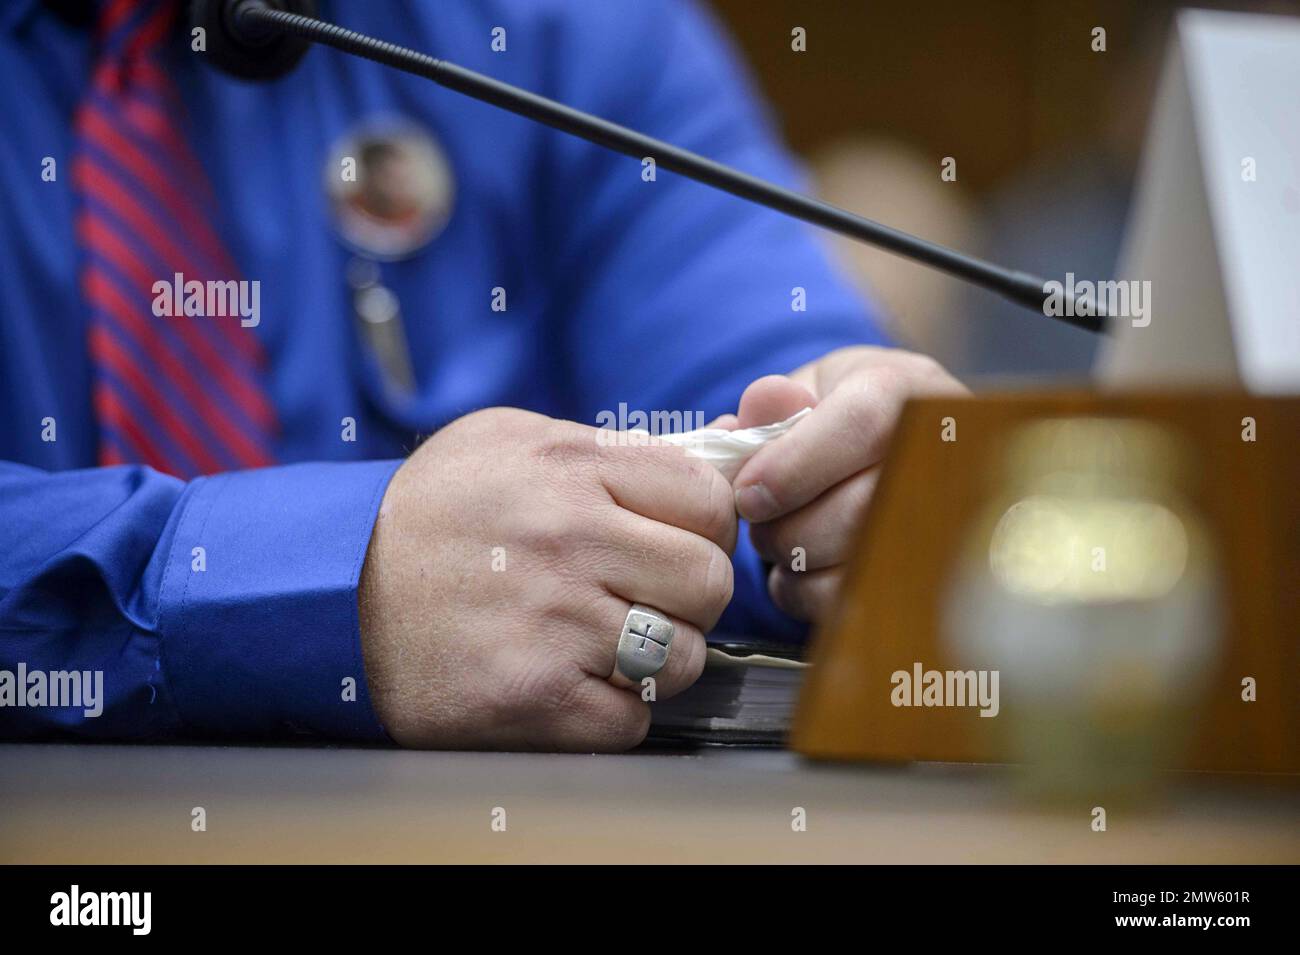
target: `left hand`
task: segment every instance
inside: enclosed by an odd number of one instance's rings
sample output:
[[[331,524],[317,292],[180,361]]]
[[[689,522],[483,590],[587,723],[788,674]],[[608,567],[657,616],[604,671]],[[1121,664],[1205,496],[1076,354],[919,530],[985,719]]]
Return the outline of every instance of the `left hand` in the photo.
[[[760,449],[742,468],[733,482],[738,513],[751,522],[750,537],[759,554],[773,565],[767,583],[774,602],[787,613],[802,620],[820,621],[833,605],[861,518],[871,497],[888,440],[906,399],[922,395],[965,394],[967,390],[930,357],[894,349],[859,346],[838,350],[785,376],[773,375],[755,381],[744,391],[738,411],[738,427],[745,428],[779,421],[810,405],[815,410],[787,434]],[[793,570],[795,549],[802,548],[805,570]]]

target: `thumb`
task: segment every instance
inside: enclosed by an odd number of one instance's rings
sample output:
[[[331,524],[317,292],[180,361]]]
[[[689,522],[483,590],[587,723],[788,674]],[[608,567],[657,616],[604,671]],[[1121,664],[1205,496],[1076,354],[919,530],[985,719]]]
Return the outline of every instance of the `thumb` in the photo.
[[[784,375],[770,375],[758,379],[747,387],[740,400],[738,411],[738,427],[747,428],[777,422],[789,417],[806,407],[816,406],[817,399],[807,387]]]

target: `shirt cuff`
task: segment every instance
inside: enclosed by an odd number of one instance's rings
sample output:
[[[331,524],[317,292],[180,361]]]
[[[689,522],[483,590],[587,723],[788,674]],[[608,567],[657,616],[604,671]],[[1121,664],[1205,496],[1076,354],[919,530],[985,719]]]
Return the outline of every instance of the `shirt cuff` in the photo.
[[[357,588],[378,508],[398,461],[302,464],[217,475],[192,481],[172,541],[160,592],[160,666],[186,734],[259,737],[303,734],[350,740],[387,741],[369,697],[362,659]]]

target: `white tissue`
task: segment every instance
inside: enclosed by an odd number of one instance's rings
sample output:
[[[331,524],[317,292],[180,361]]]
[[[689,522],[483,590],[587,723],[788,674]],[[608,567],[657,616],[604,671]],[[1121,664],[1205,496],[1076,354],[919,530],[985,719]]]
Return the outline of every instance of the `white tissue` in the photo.
[[[687,455],[708,461],[730,481],[734,478],[746,460],[765,444],[783,435],[797,422],[813,410],[807,407],[781,422],[745,429],[729,431],[721,428],[704,428],[686,432],[657,435],[659,441],[683,447]]]

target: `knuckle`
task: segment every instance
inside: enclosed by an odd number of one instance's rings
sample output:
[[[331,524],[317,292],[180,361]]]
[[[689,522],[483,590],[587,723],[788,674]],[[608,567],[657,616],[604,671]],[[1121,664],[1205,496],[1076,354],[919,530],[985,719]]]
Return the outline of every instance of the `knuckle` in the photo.
[[[651,720],[651,712],[648,705],[638,701],[638,706],[625,708],[613,722],[611,736],[615,748],[622,750],[630,749],[640,744],[647,736]]]
[[[595,474],[597,444],[587,430],[567,422],[551,421],[534,442],[531,449],[531,455],[543,468],[548,477],[569,481],[576,477],[589,478]]]
[[[564,587],[557,587],[549,581],[535,588],[531,604],[539,608],[537,615],[542,631],[535,639],[540,646],[548,647],[557,658],[571,660],[576,664],[586,656],[585,651],[593,644],[598,645],[604,642],[605,634],[601,632],[600,625],[606,618],[609,596],[602,588],[591,583],[590,576],[578,569]]]
[[[581,534],[579,517],[571,508],[559,506],[541,506],[527,509],[517,517],[518,524],[515,536],[524,551],[538,556],[549,561],[562,561],[574,552],[574,544]]]
[[[683,634],[686,652],[681,667],[682,683],[681,690],[687,689],[699,679],[703,671],[706,660],[706,645],[703,635],[697,632],[692,631],[687,634]]]
[[[498,690],[490,698],[491,720],[496,726],[533,725],[546,721],[547,715],[560,711],[578,690],[583,675],[579,669],[554,665],[537,654],[523,654],[502,662],[499,668],[502,675]]]
[[[731,485],[715,467],[702,462],[693,462],[698,466],[696,481],[701,483],[704,489],[702,498],[705,502],[704,525],[701,529],[706,536],[728,550],[733,549],[737,523],[734,493]]]
[[[650,706],[633,695],[633,691],[626,691],[626,699],[610,699],[603,695],[590,694],[582,697],[575,705],[575,714],[582,724],[590,728],[586,732],[586,746],[602,751],[617,752],[633,748],[644,740],[650,727],[651,713]]]
[[[883,373],[894,389],[908,393],[927,394],[946,393],[963,394],[968,391],[938,360],[927,354],[916,352],[899,352],[895,364],[874,368],[872,374],[879,378]]]
[[[967,390],[939,361],[928,355],[919,354],[914,356],[913,371],[916,390],[921,393],[930,394],[965,394]]]
[[[732,597],[734,585],[734,570],[729,556],[717,546],[710,545],[701,577],[701,604],[708,616],[715,621],[726,608]]]
[[[940,363],[930,355],[917,352],[909,352],[905,354],[906,363],[911,373],[918,378],[928,378],[948,375]]]
[[[847,532],[852,532],[865,514],[873,498],[880,473],[875,469],[869,469],[857,474],[845,484],[838,503],[841,520]]]
[[[851,432],[851,439],[858,440],[881,433],[887,429],[888,422],[885,414],[878,401],[874,399],[872,392],[864,390],[852,393],[846,402],[844,410]],[[899,375],[892,369],[881,369],[876,380],[877,389],[888,392],[897,386]]]
[[[800,617],[800,609],[797,598],[795,582],[776,567],[768,577],[768,591],[771,598],[779,609],[792,616]]]

